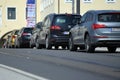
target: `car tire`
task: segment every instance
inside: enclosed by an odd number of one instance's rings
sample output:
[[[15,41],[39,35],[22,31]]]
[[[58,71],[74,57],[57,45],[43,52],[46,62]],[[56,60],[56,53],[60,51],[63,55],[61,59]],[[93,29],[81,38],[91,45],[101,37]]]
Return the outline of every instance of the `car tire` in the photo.
[[[30,43],[29,46],[30,48],[34,48],[35,46],[34,45]]]
[[[115,47],[107,47],[108,51],[111,53],[115,53],[117,48]]]
[[[18,44],[17,42],[18,48],[21,48],[19,41]]]
[[[30,40],[29,47],[32,48],[33,48],[31,41]]]
[[[89,35],[86,35],[85,42],[85,48],[86,52],[91,53],[93,53],[95,50],[95,46],[94,48],[91,44],[91,39]]]
[[[77,49],[77,45],[76,47],[73,43],[72,35],[69,39],[69,50],[72,51],[76,51]]]
[[[52,46],[49,41],[49,38],[47,36],[46,40],[46,44],[45,45],[46,49],[52,49]]]
[[[37,49],[40,49],[39,40],[37,38],[36,41],[35,45]]]
[[[64,49],[65,51],[66,48],[65,44],[64,46],[63,44],[62,49]]]

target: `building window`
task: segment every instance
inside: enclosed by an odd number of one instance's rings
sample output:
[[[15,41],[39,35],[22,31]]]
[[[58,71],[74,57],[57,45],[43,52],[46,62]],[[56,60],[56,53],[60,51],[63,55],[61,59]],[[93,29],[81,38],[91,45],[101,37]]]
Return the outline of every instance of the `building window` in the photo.
[[[72,2],[72,0],[65,0],[65,2]]]
[[[2,25],[2,7],[0,7],[0,28]]]
[[[83,0],[84,3],[91,3],[93,1],[91,0]]]
[[[112,3],[116,2],[116,0],[106,0],[107,3]]]
[[[8,19],[16,19],[16,8],[7,8],[7,14],[8,12],[7,16],[8,14]]]
[[[49,9],[50,5],[51,7],[54,2],[54,0],[41,0],[40,5],[40,11],[44,11],[44,9],[48,7]]]

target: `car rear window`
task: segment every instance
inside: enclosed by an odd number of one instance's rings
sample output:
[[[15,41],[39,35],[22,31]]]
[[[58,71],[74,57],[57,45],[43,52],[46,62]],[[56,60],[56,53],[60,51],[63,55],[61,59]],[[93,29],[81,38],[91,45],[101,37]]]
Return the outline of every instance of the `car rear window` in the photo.
[[[98,21],[105,22],[120,22],[120,13],[105,13],[103,14],[99,14],[98,17]]]
[[[16,30],[15,33],[15,35],[17,35],[19,31],[20,30]]]
[[[80,16],[78,15],[64,15],[60,16],[57,16],[55,19],[54,24],[57,25],[62,25],[60,26],[67,25],[73,25],[77,23],[79,20],[80,22]]]
[[[25,28],[24,31],[24,33],[32,33],[33,28]]]

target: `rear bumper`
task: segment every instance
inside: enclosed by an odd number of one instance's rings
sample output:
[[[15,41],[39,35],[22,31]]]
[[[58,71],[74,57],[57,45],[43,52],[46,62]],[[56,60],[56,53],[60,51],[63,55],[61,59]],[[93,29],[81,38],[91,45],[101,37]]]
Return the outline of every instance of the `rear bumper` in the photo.
[[[29,45],[30,43],[30,39],[22,39],[20,42],[21,45]]]
[[[63,45],[67,46],[68,45],[69,37],[64,37],[60,36],[62,37],[51,37],[50,40],[50,44],[54,45],[63,46]]]
[[[120,47],[120,38],[102,38],[100,39],[101,38],[92,40],[92,43],[94,46],[105,47],[111,46]]]

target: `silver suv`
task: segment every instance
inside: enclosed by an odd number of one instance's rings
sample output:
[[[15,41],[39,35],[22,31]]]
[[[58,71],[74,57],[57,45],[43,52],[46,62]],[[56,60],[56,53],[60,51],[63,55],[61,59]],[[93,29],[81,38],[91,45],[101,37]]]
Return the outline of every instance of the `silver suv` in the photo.
[[[108,51],[111,52],[115,52],[117,47],[120,47],[120,11],[114,10],[92,10],[87,12],[82,16],[80,24],[78,24],[75,26],[70,30],[69,45],[70,50],[73,51],[77,50],[78,45],[81,48],[79,49],[84,49],[88,52],[94,52],[96,47],[107,47]]]

